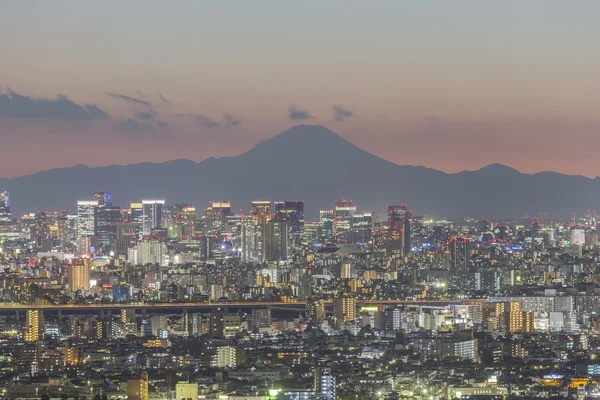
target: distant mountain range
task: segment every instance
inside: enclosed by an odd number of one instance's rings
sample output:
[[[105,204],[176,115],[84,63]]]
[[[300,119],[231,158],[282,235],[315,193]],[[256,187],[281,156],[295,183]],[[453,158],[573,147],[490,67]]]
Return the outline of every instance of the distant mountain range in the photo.
[[[212,200],[230,200],[235,209],[248,209],[251,201],[258,199],[285,200],[304,200],[307,217],[316,217],[320,208],[332,208],[335,199],[353,199],[360,209],[384,212],[387,204],[407,203],[416,215],[425,214],[451,218],[471,217],[504,218],[551,213],[564,217],[596,208],[600,197],[600,180],[549,172],[525,174],[503,165],[493,164],[478,170],[449,174],[429,168],[394,164],[358,148],[323,126],[298,125],[260,144],[237,157],[211,158],[198,162],[187,160],[92,168],[82,165],[45,171],[10,179],[0,179],[0,191],[9,190],[14,215],[42,210],[76,209],[76,200],[91,198],[94,190],[112,190],[115,204],[123,206],[143,198],[166,198],[168,205],[186,201],[201,209]]]

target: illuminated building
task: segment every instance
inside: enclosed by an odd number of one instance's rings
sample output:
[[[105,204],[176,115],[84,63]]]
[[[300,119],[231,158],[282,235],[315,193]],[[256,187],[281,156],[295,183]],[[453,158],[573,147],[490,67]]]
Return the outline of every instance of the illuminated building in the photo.
[[[348,294],[343,294],[334,299],[334,316],[337,330],[342,329],[341,328],[344,323],[356,320],[356,299],[352,296]]]
[[[232,215],[231,208],[231,203],[228,201],[211,201],[209,207],[206,208],[204,217],[206,224],[207,229],[207,233],[219,233],[225,228],[226,224],[227,216]]]
[[[95,200],[85,200],[77,202],[77,237],[94,236],[95,220],[95,208],[98,206],[98,202]]]
[[[191,237],[195,236],[195,226],[197,217],[196,214],[196,208],[188,204],[176,204],[171,212],[171,219],[175,226],[181,229],[181,237]]]
[[[317,300],[308,298],[306,302],[306,312],[308,317],[310,321],[317,322],[321,320],[325,317],[325,305],[323,300]]]
[[[256,224],[257,250],[260,257],[260,261],[263,262],[267,260],[267,251],[266,247],[267,235],[267,224],[271,219],[271,201],[267,200],[259,200],[255,201],[252,201],[252,207],[251,212],[255,219]]]
[[[291,250],[289,220],[276,218],[268,221],[265,236],[265,261],[271,261],[282,262],[287,260],[291,255]]]
[[[352,243],[361,244],[365,244],[371,242],[372,238],[373,225],[372,216],[372,212],[360,212],[352,214],[352,234],[351,232],[352,239]]]
[[[6,191],[2,192],[0,192],[0,224],[10,222],[12,217],[9,200],[9,193]]]
[[[521,304],[520,302],[509,302],[507,305],[505,315],[505,326],[507,333],[523,332],[523,314]]]
[[[458,270],[466,270],[468,266],[468,262],[470,257],[469,241],[464,238],[456,238],[451,240],[450,240],[448,244],[450,249],[450,269],[455,271]]]
[[[352,216],[356,211],[356,207],[351,200],[342,199],[341,201],[336,200],[335,205],[334,224],[333,224],[335,240],[338,243],[352,243]]]
[[[71,291],[86,290],[90,290],[90,266],[86,262],[86,260],[73,260],[73,264],[68,266],[67,267],[67,280],[69,287]]]
[[[61,247],[64,249],[70,248],[71,244],[72,229],[69,218],[64,217],[60,217],[57,222],[58,232],[58,238],[60,242]]]
[[[241,260],[244,262],[257,262],[259,258],[259,251],[257,231],[257,218],[253,215],[243,215],[241,222]]]
[[[142,373],[139,379],[128,380],[127,385],[127,400],[148,400],[148,373]]]
[[[220,346],[216,348],[216,353],[211,363],[211,367],[216,368],[220,368],[235,367],[241,364],[243,357],[242,350],[232,346]]]
[[[24,342],[35,342],[39,340],[43,339],[43,312],[38,310],[27,310],[26,315],[26,324],[24,336]]]
[[[142,235],[150,235],[152,230],[152,229],[161,227],[162,225],[163,213],[165,205],[165,200],[142,200]]]
[[[328,243],[334,243],[334,210],[320,210],[319,227],[320,225],[320,236],[319,238],[323,244]]]
[[[113,205],[112,202],[112,192],[108,191],[95,191],[94,193],[93,200],[97,201],[98,206],[103,206],[110,207]]]
[[[115,243],[117,232],[117,224],[121,222],[121,211],[120,207],[105,205],[100,205],[95,208],[94,224],[95,222],[94,235],[96,236],[98,245],[99,246],[106,251],[112,251]]]
[[[396,249],[396,253],[401,257],[405,256],[410,252],[411,246],[411,223],[412,213],[408,209],[406,204],[402,204],[398,205],[388,205],[388,220],[389,230],[391,231],[395,241],[392,246]]]
[[[177,382],[175,392],[176,392],[176,396],[175,400],[198,400],[198,383]]]
[[[299,244],[303,238],[305,221],[304,220],[304,201],[275,201],[273,204],[275,218],[290,220],[290,230],[291,240],[293,244]]]
[[[134,247],[136,243],[139,231],[138,230],[139,225],[132,223],[116,223],[116,232],[115,243],[114,248],[115,256],[123,256],[128,254],[128,249]]]
[[[143,220],[143,204],[139,202],[131,202],[130,205],[128,222],[132,223],[136,225],[136,234],[139,238],[141,236]]]
[[[272,324],[272,316],[270,308],[254,308],[251,313],[250,326],[251,331],[255,332],[265,328],[270,328]]]

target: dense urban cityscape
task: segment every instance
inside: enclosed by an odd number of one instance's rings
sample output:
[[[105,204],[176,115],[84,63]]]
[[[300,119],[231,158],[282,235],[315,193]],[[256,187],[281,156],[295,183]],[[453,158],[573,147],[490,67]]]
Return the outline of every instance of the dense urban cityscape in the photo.
[[[387,216],[363,210],[350,199],[336,200],[314,218],[305,218],[303,201],[256,200],[237,209],[227,200],[213,201],[202,210],[191,204],[169,204],[165,199],[140,199],[123,208],[114,205],[111,191],[97,191],[85,199],[74,199],[74,211],[45,211],[13,216],[8,192],[0,192],[0,382],[2,398],[130,399],[331,399],[582,398],[599,396],[600,294],[599,250],[596,212],[562,221],[543,216],[501,221],[481,219],[437,220],[415,215],[406,204],[388,205]]]

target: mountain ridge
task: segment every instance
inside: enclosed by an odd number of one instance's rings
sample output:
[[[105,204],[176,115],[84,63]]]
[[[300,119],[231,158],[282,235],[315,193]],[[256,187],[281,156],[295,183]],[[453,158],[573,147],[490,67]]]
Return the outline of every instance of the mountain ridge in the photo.
[[[332,208],[335,198],[353,198],[360,209],[372,209],[382,213],[387,204],[403,202],[409,204],[417,214],[430,214],[457,218],[467,216],[495,218],[552,212],[566,216],[594,207],[594,198],[600,197],[600,179],[547,171],[531,174],[524,173],[503,164],[493,163],[476,170],[448,173],[423,166],[399,165],[363,150],[321,125],[297,125],[259,144],[237,156],[216,158],[210,157],[198,162],[186,159],[179,159],[158,163],[152,162],[94,167],[78,164],[72,167],[56,168],[14,178],[0,178],[0,191],[9,190],[15,215],[42,209],[75,209],[76,200],[90,198],[94,190],[112,190],[116,204],[123,207],[144,197],[164,197],[168,203],[191,202],[201,209],[214,199],[230,199],[234,208],[248,209],[251,200],[259,198],[283,199],[305,198],[308,217],[315,216],[320,208]]]

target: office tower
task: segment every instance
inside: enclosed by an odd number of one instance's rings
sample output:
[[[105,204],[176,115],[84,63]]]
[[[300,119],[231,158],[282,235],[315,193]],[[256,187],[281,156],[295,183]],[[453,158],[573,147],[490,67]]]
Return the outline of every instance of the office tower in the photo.
[[[50,237],[50,231],[48,215],[46,212],[38,212],[35,216],[33,223],[30,227],[31,238],[36,241],[36,244],[40,247],[43,241]]]
[[[196,208],[188,204],[177,204],[169,209],[169,224],[167,227],[169,230],[169,237],[174,238],[179,238],[183,237],[186,238],[195,236],[195,226],[197,217],[196,214]]]
[[[85,259],[74,259],[72,265],[67,266],[67,282],[71,291],[86,290],[90,290],[90,267],[87,263]]]
[[[106,252],[113,251],[117,233],[117,224],[121,222],[121,211],[120,207],[105,205],[99,205],[95,210],[94,222],[95,222],[94,234],[96,237],[98,246]],[[102,192],[106,194],[110,192]]]
[[[352,243],[363,244],[371,242],[372,238],[373,227],[372,212],[356,212],[352,214]]]
[[[320,239],[321,231],[319,222],[315,221],[310,222],[305,222],[304,226],[304,230],[302,239],[302,243],[309,245],[313,244]]]
[[[148,373],[142,373],[139,379],[128,380],[127,385],[127,400],[148,400]]]
[[[10,208],[9,197],[9,193],[6,191],[2,192],[0,192],[0,224],[7,223],[11,221],[12,216]]]
[[[266,245],[266,236],[267,224],[271,218],[271,201],[267,200],[259,200],[255,201],[252,201],[251,214],[255,217],[257,242],[257,250],[260,257],[260,261],[263,262],[267,260]]]
[[[356,318],[356,299],[352,296],[345,293],[334,299],[334,316],[337,330],[341,329],[342,325],[347,322],[354,321]]]
[[[265,237],[265,261],[272,261],[281,262],[286,261],[291,255],[290,226],[290,221],[285,219],[280,219],[276,218],[268,221]]]
[[[77,216],[77,236],[78,238],[90,236],[94,236],[95,220],[95,209],[98,205],[98,202],[95,200],[87,200],[83,201],[77,201],[77,208],[78,209]]]
[[[112,202],[112,192],[110,191],[95,191],[94,193],[93,200],[97,201],[99,207],[100,206],[105,206],[110,207],[113,205]]]
[[[207,233],[218,233],[222,231],[226,226],[227,216],[232,215],[231,208],[231,203],[228,201],[211,201],[209,207],[206,208],[204,217],[206,225]]]
[[[250,327],[251,331],[255,332],[261,329],[270,328],[272,324],[272,317],[270,308],[253,308],[250,321]]]
[[[242,216],[241,225],[241,245],[240,243],[241,253],[240,257],[243,262],[257,262],[260,258],[258,243],[257,228],[257,219],[253,214]]]
[[[165,205],[165,200],[154,200],[142,200],[142,235],[150,235],[153,229],[162,227],[163,212]]]
[[[143,216],[143,204],[139,202],[130,202],[130,207],[128,215],[128,222],[131,223],[136,224],[136,235],[140,238],[142,234]]]
[[[273,204],[275,218],[290,220],[290,228],[291,240],[294,245],[299,245],[303,239],[304,225],[305,225],[304,218],[304,201],[275,201]]]
[[[39,340],[43,339],[44,326],[43,319],[43,312],[38,310],[27,310],[26,315],[26,323],[24,335],[24,342],[35,342]]]
[[[453,270],[466,270],[468,266],[468,262],[470,257],[469,242],[466,238],[456,238],[449,241],[450,253],[450,268]]]
[[[198,383],[178,382],[176,385],[175,393],[176,391],[176,396],[175,400],[198,400]]]
[[[398,205],[388,205],[388,221],[389,229],[392,233],[391,234],[398,242],[394,244],[394,247],[399,249],[400,256],[402,257],[410,253],[411,247],[411,228],[412,212],[407,209],[407,205],[403,204]]]
[[[341,201],[336,200],[335,205],[334,224],[333,224],[335,239],[336,243],[352,243],[352,216],[356,211],[356,207],[351,200],[342,199]]]
[[[320,216],[319,220],[320,230],[320,239],[323,244],[330,243],[334,242],[334,210],[320,210]]]
[[[136,243],[137,239],[137,229],[138,225],[134,223],[125,223],[121,222],[116,224],[116,234],[114,250],[116,256],[124,255],[128,255],[128,249],[134,247]]]

